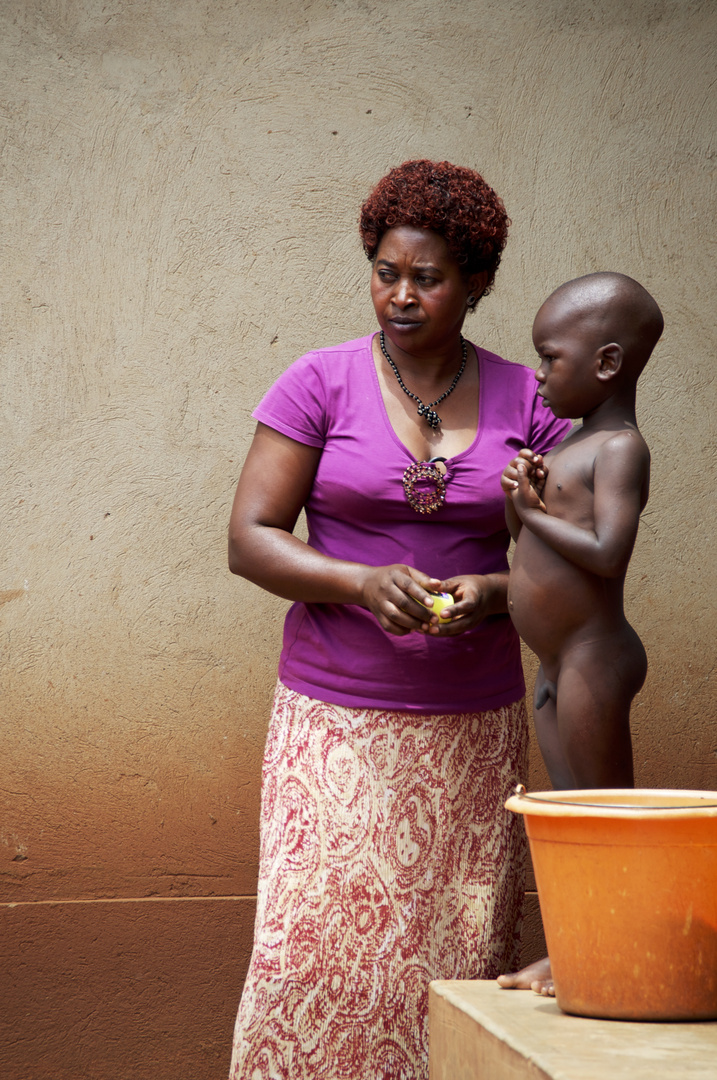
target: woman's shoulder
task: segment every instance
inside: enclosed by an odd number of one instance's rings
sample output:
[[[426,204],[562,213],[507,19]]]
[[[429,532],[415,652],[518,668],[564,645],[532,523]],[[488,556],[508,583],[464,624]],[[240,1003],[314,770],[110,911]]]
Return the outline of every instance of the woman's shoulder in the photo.
[[[503,377],[512,377],[520,381],[534,379],[534,370],[526,365],[503,357],[488,350],[481,346],[471,343],[475,349],[488,373]]]
[[[347,382],[365,381],[371,371],[368,361],[372,362],[371,343],[373,334],[360,338],[311,350],[292,362],[277,379],[274,386],[281,389],[295,386],[297,382],[306,387],[312,386],[317,392],[321,386],[325,393],[346,386]]]
[[[348,363],[356,360],[357,356],[371,354],[371,342],[374,335],[369,334],[362,337],[337,344],[325,346],[313,349],[299,357],[292,366],[299,364],[305,366],[317,367],[332,366],[343,363]]]
[[[370,367],[364,358],[371,358],[371,334],[366,337],[313,350],[304,354],[292,363],[269,388],[253,412],[256,419],[303,442],[309,442],[313,445],[322,445],[332,416],[345,410],[347,398],[367,394]]]
[[[534,401],[537,389],[534,370],[526,365],[505,358],[482,347],[473,345],[479,357],[481,377],[481,392],[488,397],[493,392],[506,400],[513,399],[516,403],[519,399],[526,403]]]
[[[481,361],[481,395],[485,406],[483,414],[497,429],[513,431],[516,435],[520,431],[523,445],[527,445],[538,452],[545,452],[563,439],[570,427],[570,421],[555,418],[539,396],[535,370],[529,366],[508,360],[477,346]]]
[[[306,352],[291,363],[278,377],[273,386],[280,390],[291,388],[297,383],[307,386],[313,386],[317,391],[321,386],[325,390],[345,384],[348,378],[364,378],[368,365],[365,361],[371,358],[371,344],[372,334],[367,336],[338,344],[321,347]]]

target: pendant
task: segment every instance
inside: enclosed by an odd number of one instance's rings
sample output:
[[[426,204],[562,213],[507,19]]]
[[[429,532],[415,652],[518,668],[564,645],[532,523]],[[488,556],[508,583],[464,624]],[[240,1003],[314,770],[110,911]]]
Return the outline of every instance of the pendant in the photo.
[[[436,430],[440,423],[442,422],[440,416],[432,409],[429,406],[421,404],[417,411],[419,416],[424,417],[432,429]]]

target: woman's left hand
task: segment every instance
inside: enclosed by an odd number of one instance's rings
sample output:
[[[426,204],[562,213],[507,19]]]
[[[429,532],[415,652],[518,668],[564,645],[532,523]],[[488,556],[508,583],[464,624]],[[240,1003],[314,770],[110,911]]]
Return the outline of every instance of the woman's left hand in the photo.
[[[507,612],[507,590],[508,572],[483,575],[461,575],[442,581],[438,591],[450,593],[456,602],[441,613],[451,618],[440,618],[434,615],[431,619],[428,633],[435,636],[456,636],[475,628],[488,616]]]

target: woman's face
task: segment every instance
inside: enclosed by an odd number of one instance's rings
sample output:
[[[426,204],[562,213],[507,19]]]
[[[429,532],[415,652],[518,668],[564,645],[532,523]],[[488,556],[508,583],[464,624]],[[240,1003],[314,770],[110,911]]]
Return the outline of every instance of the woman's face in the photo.
[[[384,234],[375,257],[371,280],[371,295],[379,325],[394,345],[411,355],[427,355],[455,346],[467,311],[467,298],[472,295],[479,297],[485,287],[487,272],[464,277],[445,240],[433,231],[407,226],[397,226]]]

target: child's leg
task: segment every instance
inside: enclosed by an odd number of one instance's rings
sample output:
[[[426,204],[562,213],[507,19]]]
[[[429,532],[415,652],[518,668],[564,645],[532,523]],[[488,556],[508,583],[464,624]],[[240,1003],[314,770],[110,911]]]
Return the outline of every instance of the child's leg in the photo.
[[[533,716],[538,744],[552,784],[556,790],[575,788],[574,779],[560,739],[557,708],[557,682],[548,681],[542,663],[536,679],[533,703]]]
[[[576,647],[563,658],[555,685],[547,681],[541,664],[536,683],[534,702],[534,719],[539,745],[553,785],[557,789],[633,786],[632,751],[629,723],[630,703],[643,684],[647,670],[647,659],[640,639],[630,626],[624,633]],[[545,958],[515,973],[500,976],[498,982],[505,989],[531,989],[544,995],[554,995],[549,959]]]
[[[574,647],[562,660],[558,684],[556,715],[560,744],[572,778],[572,786],[579,788],[595,788],[632,787],[634,783],[632,749],[629,721],[631,701],[643,684],[647,669],[647,660],[641,641],[629,626],[625,633]]]
[[[548,679],[541,663],[536,679],[533,702],[533,715],[538,743],[552,783],[555,789],[565,789],[574,787],[572,775],[560,742],[556,709],[557,687],[556,683]],[[535,992],[550,996],[554,991],[549,959],[545,957],[513,973],[500,975],[497,981],[503,989],[531,989]],[[551,675],[555,678],[555,673],[551,671]]]

